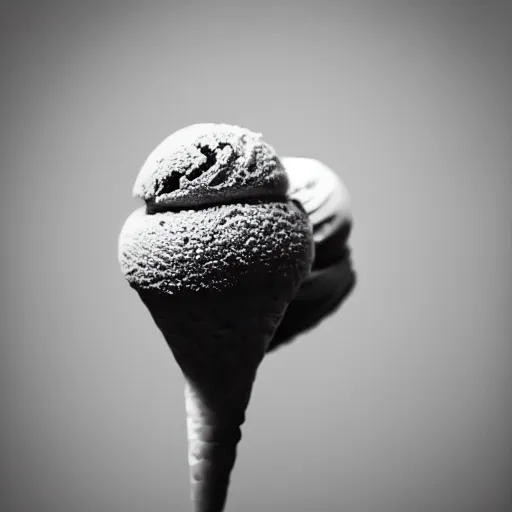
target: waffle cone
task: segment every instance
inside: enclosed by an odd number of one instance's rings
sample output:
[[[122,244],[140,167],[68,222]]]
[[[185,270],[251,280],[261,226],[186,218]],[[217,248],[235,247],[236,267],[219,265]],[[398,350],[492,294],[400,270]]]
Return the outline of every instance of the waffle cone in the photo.
[[[191,494],[195,512],[220,512],[224,507],[231,473],[236,457],[237,445],[241,438],[241,429],[258,367],[296,289],[298,283],[290,283],[287,290],[280,281],[281,290],[271,283],[249,292],[241,290],[219,293],[208,293],[186,296],[164,295],[139,289],[139,294],[148,308],[170,347],[185,377],[185,399],[187,418],[188,454],[190,472]]]

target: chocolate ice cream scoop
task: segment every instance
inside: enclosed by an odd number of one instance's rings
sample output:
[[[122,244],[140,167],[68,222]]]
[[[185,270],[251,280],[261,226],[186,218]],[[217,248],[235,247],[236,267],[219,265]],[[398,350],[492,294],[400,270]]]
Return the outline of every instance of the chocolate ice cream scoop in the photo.
[[[262,140],[262,135],[237,126],[205,123],[193,125],[179,130],[168,137],[150,154],[139,173],[133,189],[133,194],[146,202],[148,211],[162,211],[171,208],[184,208],[217,204],[231,203],[236,201],[274,198],[284,199],[288,188],[288,177],[273,148]]]
[[[348,246],[348,241],[352,226],[351,198],[345,185],[334,171],[319,161],[311,158],[297,157],[285,157],[281,160],[290,180],[289,196],[301,203],[308,215],[312,226],[315,249],[315,256],[311,273],[306,278],[287,311],[266,351],[272,351],[312,328],[338,309],[355,287],[356,274],[352,266],[351,252]]]

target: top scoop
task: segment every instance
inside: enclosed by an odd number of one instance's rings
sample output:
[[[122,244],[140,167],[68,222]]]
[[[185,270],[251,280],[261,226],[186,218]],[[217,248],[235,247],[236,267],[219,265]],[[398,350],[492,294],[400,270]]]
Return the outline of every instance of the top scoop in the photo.
[[[260,134],[237,126],[222,124],[205,123],[192,125],[175,132],[165,139],[149,156],[141,169],[133,190],[134,195],[145,200],[149,211],[209,205],[265,197],[284,197],[288,187],[287,175],[273,148],[263,141]]]
[[[201,124],[187,127],[169,136],[150,155],[143,166],[134,186],[134,194],[145,200],[146,206],[134,212],[126,221],[119,238],[119,259],[124,276],[134,288],[150,290],[168,294],[203,291],[218,291],[262,283],[266,279],[282,282],[289,278],[298,285],[310,271],[314,250],[310,223],[304,208],[287,196],[289,182],[286,172],[272,147],[262,141],[261,135],[240,127],[221,124]]]

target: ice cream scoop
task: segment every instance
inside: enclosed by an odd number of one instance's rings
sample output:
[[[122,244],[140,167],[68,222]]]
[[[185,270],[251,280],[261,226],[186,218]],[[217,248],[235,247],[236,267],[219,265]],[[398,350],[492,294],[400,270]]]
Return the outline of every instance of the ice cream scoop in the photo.
[[[135,183],[134,193],[145,201],[145,206],[130,215],[121,230],[118,253],[122,272],[147,307],[170,347],[184,375],[191,488],[195,512],[219,512],[223,509],[243,423],[257,369],[286,310],[311,268],[314,250],[311,225],[303,207],[287,197],[288,177],[273,148],[262,140],[261,135],[239,127],[227,125],[201,124],[180,130],[163,141],[146,160]]]
[[[141,169],[134,185],[133,194],[145,201],[149,212],[172,209],[196,207],[206,205],[231,203],[242,200],[284,198],[288,189],[288,177],[273,148],[262,140],[261,134],[236,126],[221,124],[206,123],[192,125],[176,131],[159,144],[148,157]]]
[[[282,162],[290,183],[288,193],[290,197],[300,202],[307,212],[313,227],[313,236],[315,244],[320,247],[322,243],[330,239],[342,227],[352,223],[351,199],[346,187],[336,174],[329,167],[317,160],[311,158],[297,157],[283,157]]]
[[[312,328],[329,315],[336,311],[345,299],[349,296],[355,285],[356,275],[353,269],[348,241],[352,226],[351,198],[346,187],[334,171],[319,161],[311,158],[283,157],[281,160],[290,180],[289,195],[292,199],[299,201],[306,211],[312,226],[315,249],[315,257],[311,273],[304,280],[299,291],[288,308],[267,350],[271,351],[288,342],[298,335]]]

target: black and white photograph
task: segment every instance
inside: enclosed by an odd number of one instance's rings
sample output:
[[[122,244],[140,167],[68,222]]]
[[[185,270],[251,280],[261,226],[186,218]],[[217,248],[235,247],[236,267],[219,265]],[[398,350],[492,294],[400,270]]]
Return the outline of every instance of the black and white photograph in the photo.
[[[120,1],[5,0],[0,8],[0,440],[0,511],[11,512],[512,512],[512,1],[481,1],[175,0]]]

